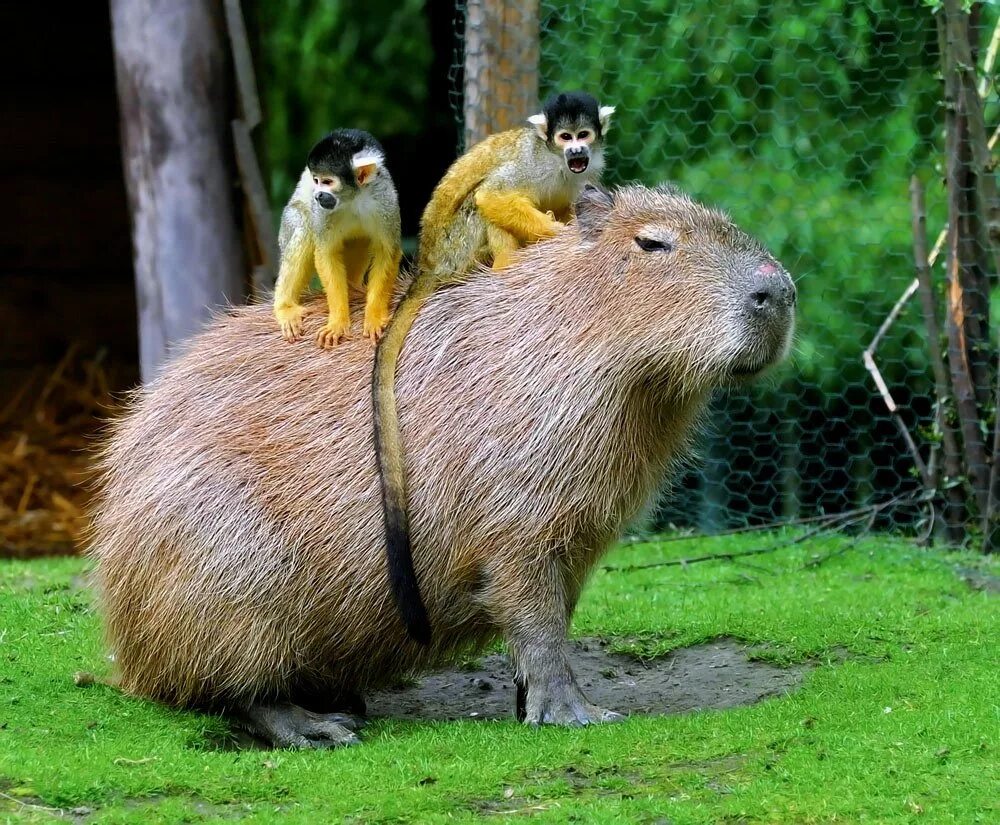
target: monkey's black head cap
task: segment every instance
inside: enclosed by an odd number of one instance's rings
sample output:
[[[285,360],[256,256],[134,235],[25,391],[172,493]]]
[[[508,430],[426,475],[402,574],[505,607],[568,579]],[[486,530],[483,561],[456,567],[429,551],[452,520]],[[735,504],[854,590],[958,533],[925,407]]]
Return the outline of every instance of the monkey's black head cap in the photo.
[[[352,159],[360,153],[369,153],[384,156],[384,149],[376,138],[365,130],[345,128],[334,130],[319,140],[310,151],[307,161],[307,166],[313,174],[334,175],[349,185],[355,186]]]
[[[547,98],[543,105],[543,112],[546,118],[547,128],[547,138],[551,141],[559,123],[587,123],[591,125],[597,137],[601,136],[602,130],[600,120],[598,100],[588,93],[577,91],[556,93]]]

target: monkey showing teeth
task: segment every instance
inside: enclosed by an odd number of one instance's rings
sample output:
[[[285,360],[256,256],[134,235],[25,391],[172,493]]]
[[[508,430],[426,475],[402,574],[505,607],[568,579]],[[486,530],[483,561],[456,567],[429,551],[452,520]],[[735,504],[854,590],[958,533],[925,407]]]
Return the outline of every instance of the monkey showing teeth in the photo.
[[[282,213],[279,235],[281,263],[274,296],[274,313],[285,339],[292,342],[302,335],[303,308],[298,302],[315,268],[329,303],[327,321],[317,334],[317,345],[328,350],[348,336],[350,329],[349,288],[367,291],[362,334],[377,342],[390,319],[389,307],[401,259],[401,228],[397,194],[379,143],[370,133],[355,129],[336,129],[314,145],[294,193]]]
[[[472,148],[452,165],[436,188],[422,217],[417,273],[377,351],[374,380],[375,435],[382,488],[390,580],[398,610],[413,639],[429,644],[431,632],[411,559],[405,480],[405,467],[394,392],[395,367],[407,332],[427,298],[443,283],[459,280],[483,264],[499,269],[509,264],[518,248],[555,236],[572,214],[573,204],[587,184],[597,182],[603,167],[603,142],[615,107],[601,106],[593,96],[582,92],[556,93],[544,103],[542,111],[528,118],[528,126],[492,135]]]

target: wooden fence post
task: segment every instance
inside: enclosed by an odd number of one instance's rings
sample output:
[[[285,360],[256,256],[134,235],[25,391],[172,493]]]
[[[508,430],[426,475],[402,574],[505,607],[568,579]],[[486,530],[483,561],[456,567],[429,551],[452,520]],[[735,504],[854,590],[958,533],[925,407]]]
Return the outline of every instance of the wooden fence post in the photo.
[[[466,149],[493,133],[523,125],[527,117],[538,109],[539,23],[539,0],[467,0],[465,26],[464,107],[464,145]]]
[[[237,207],[231,130],[232,102],[222,5],[212,0],[110,0],[121,124],[124,170],[130,208],[139,324],[140,362],[143,380],[152,379],[171,346],[198,330],[216,307],[244,300],[246,274]]]

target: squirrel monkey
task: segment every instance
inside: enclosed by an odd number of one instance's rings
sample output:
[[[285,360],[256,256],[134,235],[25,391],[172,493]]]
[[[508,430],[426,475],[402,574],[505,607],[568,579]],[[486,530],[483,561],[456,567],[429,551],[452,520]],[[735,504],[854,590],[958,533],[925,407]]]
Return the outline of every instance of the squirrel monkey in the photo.
[[[482,264],[501,269],[519,247],[554,236],[571,216],[573,204],[587,183],[597,183],[603,166],[603,140],[615,107],[601,105],[589,94],[577,92],[555,94],[544,103],[542,112],[528,117],[528,126],[492,135],[472,148],[452,165],[435,189],[421,220],[417,272],[376,352],[373,382],[376,450],[382,488],[389,574],[395,603],[411,637],[424,644],[430,643],[431,629],[414,570],[408,523],[404,457],[394,393],[396,365],[406,334],[425,300],[438,286],[460,278]]]
[[[368,271],[363,334],[377,342],[389,322],[391,300],[401,258],[401,235],[398,197],[391,177],[385,166],[383,148],[371,134],[357,129],[336,129],[319,141],[312,149],[292,197],[282,212],[279,234],[280,268],[274,294],[274,314],[287,341],[296,341],[302,334],[303,307],[297,302],[315,270],[327,296],[328,318],[315,339],[321,348],[330,349],[350,334],[349,289],[364,290],[363,279]]]

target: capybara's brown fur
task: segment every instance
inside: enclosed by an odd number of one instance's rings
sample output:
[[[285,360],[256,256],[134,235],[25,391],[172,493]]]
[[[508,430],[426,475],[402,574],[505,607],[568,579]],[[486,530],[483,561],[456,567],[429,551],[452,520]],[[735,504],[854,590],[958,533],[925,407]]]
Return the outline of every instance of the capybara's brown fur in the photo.
[[[407,338],[396,381],[412,511],[415,564],[436,635],[429,649],[410,640],[394,609],[387,580],[379,487],[372,444],[371,383],[373,348],[357,336],[330,353],[316,349],[310,338],[323,320],[322,305],[314,302],[306,319],[306,338],[292,347],[280,339],[266,305],[235,310],[198,335],[138,397],[109,440],[92,538],[103,613],[123,690],[178,705],[238,708],[326,692],[362,691],[446,660],[458,651],[504,635],[527,688],[529,721],[589,721],[562,713],[564,684],[573,680],[561,649],[571,614],[592,565],[647,503],[681,450],[710,390],[760,371],[785,356],[791,331],[794,288],[773,258],[722,215],[670,190],[631,186],[580,203],[577,221],[553,239],[522,250],[508,270],[478,273],[431,296]],[[667,245],[652,252],[639,247],[636,236],[659,238]]]

